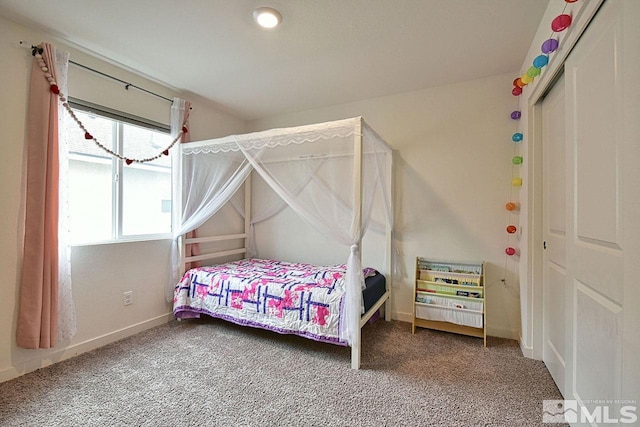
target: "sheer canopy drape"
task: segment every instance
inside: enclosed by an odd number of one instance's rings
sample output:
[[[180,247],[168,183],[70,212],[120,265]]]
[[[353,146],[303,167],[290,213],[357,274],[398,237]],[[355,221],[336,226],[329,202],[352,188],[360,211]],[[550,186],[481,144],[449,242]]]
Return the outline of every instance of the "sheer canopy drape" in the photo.
[[[173,233],[177,237],[201,225],[231,199],[252,170],[257,173],[279,200],[269,205],[253,219],[252,223],[275,214],[286,204],[321,233],[350,248],[345,255],[347,267],[346,286],[346,303],[343,308],[346,321],[341,323],[341,338],[352,344],[352,332],[358,327],[361,299],[361,290],[364,285],[359,244],[369,225],[372,208],[376,199],[384,206],[384,217],[387,224],[393,224],[391,201],[388,186],[391,178],[388,166],[391,156],[391,148],[359,118],[354,118],[321,124],[274,130],[193,143],[182,147],[182,177],[183,207],[181,225]],[[174,252],[173,271],[178,272],[179,261]],[[174,277],[172,288],[179,278]]]
[[[171,109],[170,126],[170,132],[173,139],[178,135],[182,128],[183,124],[188,122],[191,106],[191,102],[176,97],[173,101]],[[195,256],[199,254],[199,244],[186,244],[185,251],[185,256]],[[179,150],[173,150],[173,167],[179,174],[180,166],[180,161]],[[181,138],[180,143],[186,143],[190,141],[190,132],[183,132]],[[186,234],[186,237],[191,238],[197,237],[197,230],[195,229]],[[197,267],[198,263],[188,263],[186,266],[187,269]],[[174,186],[173,200],[177,200],[178,194],[177,188]],[[172,218],[178,218],[178,212],[174,209]],[[179,204],[175,204],[173,208],[181,206]]]
[[[173,228],[173,239],[171,251],[171,274],[166,296],[168,301],[173,301],[173,288],[178,281],[180,272],[178,238],[194,230],[202,225],[221,208],[225,205],[242,184],[251,171],[250,165],[237,153],[223,153],[219,155],[213,155],[209,153],[202,153],[201,155],[182,157],[180,175],[182,184],[179,184],[182,191],[174,197],[178,210],[174,217],[176,221]],[[177,203],[182,199],[182,207]]]
[[[67,177],[68,168],[67,146],[59,141],[59,119],[63,117],[57,95],[52,92],[45,73],[49,73],[63,93],[67,93],[66,87],[69,53],[57,50],[53,45],[42,43],[42,58],[34,58],[30,83],[28,121],[26,142],[27,148],[26,173],[27,177],[24,242],[16,339],[19,346],[32,349],[54,347],[59,339],[63,340],[71,338],[76,332],[75,313],[71,291],[70,250],[68,242]],[[46,65],[48,70],[41,69]]]

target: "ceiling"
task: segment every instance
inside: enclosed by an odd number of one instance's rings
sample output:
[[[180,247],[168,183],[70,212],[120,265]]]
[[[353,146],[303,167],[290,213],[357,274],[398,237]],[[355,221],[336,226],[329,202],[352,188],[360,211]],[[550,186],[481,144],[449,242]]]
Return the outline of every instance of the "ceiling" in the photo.
[[[0,0],[0,14],[21,24],[41,29],[180,90],[199,94],[246,121],[289,112],[322,107],[486,77],[519,69],[549,1],[533,0],[184,0]],[[283,16],[283,23],[274,30],[259,29],[253,21],[252,11],[261,5],[277,8]]]

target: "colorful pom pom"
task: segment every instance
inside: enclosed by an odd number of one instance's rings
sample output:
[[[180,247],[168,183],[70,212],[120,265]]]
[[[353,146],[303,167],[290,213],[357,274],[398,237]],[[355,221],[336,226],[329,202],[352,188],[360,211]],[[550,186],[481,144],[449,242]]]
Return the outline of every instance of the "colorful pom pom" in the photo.
[[[534,66],[531,66],[527,71],[527,75],[530,77],[534,78],[540,75],[541,71],[540,68],[538,68]]]
[[[550,38],[552,39],[549,39],[542,43],[541,50],[544,54],[548,54],[553,52],[558,49],[559,43],[557,39]]]
[[[549,60],[547,55],[538,55],[533,61],[533,66],[538,68],[542,68],[547,65]]]
[[[568,28],[571,24],[572,20],[571,16],[566,14],[562,14],[553,19],[553,20],[551,24],[551,27],[554,32],[561,32]]]

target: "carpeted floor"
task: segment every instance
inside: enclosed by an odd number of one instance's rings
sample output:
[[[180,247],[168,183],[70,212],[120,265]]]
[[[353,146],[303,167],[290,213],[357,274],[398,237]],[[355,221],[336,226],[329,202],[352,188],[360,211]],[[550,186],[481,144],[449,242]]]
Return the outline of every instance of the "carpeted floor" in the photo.
[[[302,338],[238,326],[212,318],[170,323],[0,385],[0,426],[436,426],[538,426],[542,424],[542,399],[563,399],[542,362],[523,358],[516,341],[490,338],[488,348],[483,348],[479,339],[420,329],[412,336],[410,324],[379,320],[363,329],[362,370],[350,370],[350,348],[318,343]]]

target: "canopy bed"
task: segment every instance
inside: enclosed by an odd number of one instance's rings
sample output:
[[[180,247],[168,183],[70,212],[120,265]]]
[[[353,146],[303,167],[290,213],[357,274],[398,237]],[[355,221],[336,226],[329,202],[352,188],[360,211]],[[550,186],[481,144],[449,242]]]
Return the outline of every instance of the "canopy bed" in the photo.
[[[389,303],[393,262],[392,239],[393,218],[392,199],[392,150],[361,118],[357,117],[339,121],[230,136],[222,138],[181,144],[178,150],[179,161],[175,163],[179,180],[173,200],[182,200],[182,205],[174,203],[174,243],[172,251],[172,276],[166,296],[174,300],[174,314],[179,318],[196,317],[203,313],[245,325],[260,327],[283,333],[293,333],[316,340],[352,346],[352,369],[360,368],[360,329],[384,304],[385,320],[391,320]],[[346,264],[320,268],[316,265],[257,259],[253,226],[279,212],[287,205],[313,228],[345,247]],[[191,238],[186,234],[202,225],[229,202],[244,218],[244,232],[240,233]],[[384,265],[363,269],[361,250],[363,238],[368,229],[384,235]],[[235,248],[189,256],[186,245],[223,241]],[[187,269],[191,263],[230,256],[244,256],[244,260],[208,267]],[[233,196],[243,193],[239,203]],[[289,324],[276,323],[288,319]]]

